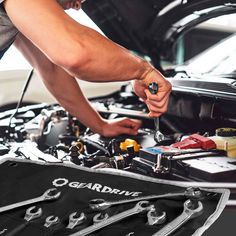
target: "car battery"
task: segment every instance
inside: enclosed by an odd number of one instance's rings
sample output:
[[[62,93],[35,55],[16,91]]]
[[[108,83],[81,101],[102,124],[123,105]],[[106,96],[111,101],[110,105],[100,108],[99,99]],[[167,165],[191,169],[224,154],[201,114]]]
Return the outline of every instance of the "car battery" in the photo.
[[[156,174],[169,175],[178,175],[182,178],[193,179],[198,177],[192,174],[187,161],[196,160],[206,159],[217,156],[222,157],[224,153],[220,151],[216,150],[191,149],[179,149],[169,146],[157,146],[153,147],[147,148],[140,150],[140,155],[138,159],[136,157],[133,161],[133,168],[138,171],[144,174],[150,175],[152,176]],[[210,172],[208,178],[210,178]],[[202,177],[199,175],[199,179]],[[214,174],[217,175],[217,173]]]
[[[182,152],[186,152],[186,150],[182,150],[175,148],[174,148],[170,146],[153,146],[155,147],[150,147],[141,149],[139,153],[139,157],[155,163],[157,162],[157,157],[158,155],[167,156],[172,156],[178,154]]]
[[[139,157],[134,157],[136,158],[133,158],[131,165],[131,170],[141,174],[143,174],[145,175],[154,177],[155,175],[154,168],[155,170],[155,163]]]
[[[153,146],[155,147],[151,147],[140,149],[139,156],[139,157],[155,163],[157,163],[159,157],[164,158],[170,158],[173,160],[186,159],[190,159],[202,156],[213,155],[219,151],[215,150],[211,150],[209,151],[201,149],[181,149],[175,148],[171,146]]]
[[[179,175],[187,177],[190,179],[201,181],[218,182],[235,182],[236,180],[236,163],[235,159],[229,158],[225,156],[212,156],[214,157],[199,158],[188,160],[182,160],[177,162],[173,165],[172,166],[172,172]]]

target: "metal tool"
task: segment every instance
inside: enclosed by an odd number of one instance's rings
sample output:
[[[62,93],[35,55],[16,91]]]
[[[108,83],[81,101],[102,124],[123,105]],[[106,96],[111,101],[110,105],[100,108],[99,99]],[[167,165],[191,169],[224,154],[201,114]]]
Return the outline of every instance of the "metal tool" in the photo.
[[[49,216],[46,218],[44,226],[47,228],[52,227],[50,226],[55,225],[59,223],[60,221],[58,217],[53,215]]]
[[[26,211],[24,219],[28,222],[34,219],[38,218],[42,216],[42,208],[38,208],[35,206],[31,206],[33,207],[28,208]]]
[[[66,228],[70,229],[74,229],[77,226],[83,223],[86,219],[86,217],[84,213],[83,212],[79,215],[78,216],[78,212],[74,212],[70,214],[69,217],[69,223]]]
[[[89,207],[93,210],[97,211],[104,210],[114,205],[118,205],[123,204],[135,202],[146,200],[153,200],[166,198],[169,199],[186,199],[190,198],[194,199],[199,199],[203,197],[204,195],[202,191],[197,188],[190,187],[185,190],[186,191],[174,193],[169,193],[158,195],[151,195],[139,197],[131,199],[120,200],[116,201],[107,201],[103,199],[94,199],[89,202]]]
[[[164,212],[161,212],[161,214],[158,214],[154,206],[153,208],[148,211],[147,216],[147,220],[148,218],[147,224],[153,226],[151,225],[156,225],[163,224],[166,220],[166,212],[162,211]]]
[[[110,216],[106,213],[100,213],[96,214],[93,218],[93,222],[95,223],[98,223],[108,219],[109,217]]]
[[[0,235],[4,234],[8,229],[4,228],[4,229],[0,231]]]
[[[59,198],[61,194],[56,188],[51,188],[53,189],[48,189],[44,194],[38,197],[31,199],[23,201],[9,205],[1,207],[0,208],[0,213],[8,211],[14,209],[24,206],[29,205],[40,202],[47,201],[55,200]]]
[[[24,219],[27,222],[23,224],[22,224],[15,228],[11,231],[4,235],[7,236],[15,236],[19,235],[19,232],[23,230],[29,223],[29,222],[33,220],[41,217],[42,215],[42,208],[39,208],[35,206],[33,206],[27,209],[25,214]]]
[[[191,219],[195,218],[199,216],[203,213],[203,206],[201,202],[199,200],[197,208],[192,208],[192,205],[191,200],[188,199],[188,200],[184,202],[184,209],[181,215],[180,215],[172,221],[166,225],[164,227],[154,234],[151,236],[167,236],[173,233],[174,232],[184,224]]]
[[[107,226],[120,221],[128,217],[150,210],[151,207],[148,201],[140,201],[134,207],[130,209],[117,214],[107,219],[95,224],[75,233],[70,235],[71,236],[84,236],[92,233]]]
[[[159,143],[165,139],[165,136],[160,132],[159,127],[159,117],[155,117],[157,118],[154,118],[155,131],[154,136],[154,140],[158,143]],[[154,83],[150,83],[148,88],[149,88],[150,93],[153,94],[157,94],[159,88],[157,83],[153,82]]]
[[[127,234],[124,236],[129,236],[134,235],[134,232],[131,232]]]

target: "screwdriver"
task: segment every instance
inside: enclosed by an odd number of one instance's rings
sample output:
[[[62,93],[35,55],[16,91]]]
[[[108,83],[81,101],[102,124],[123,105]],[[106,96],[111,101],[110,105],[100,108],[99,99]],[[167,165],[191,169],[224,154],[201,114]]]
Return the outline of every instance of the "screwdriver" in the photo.
[[[155,131],[154,136],[154,140],[158,143],[159,143],[165,139],[164,135],[160,132],[159,127],[159,117],[155,117],[154,119]],[[148,87],[151,94],[157,94],[159,87],[157,83],[153,82],[149,84],[149,87]]]

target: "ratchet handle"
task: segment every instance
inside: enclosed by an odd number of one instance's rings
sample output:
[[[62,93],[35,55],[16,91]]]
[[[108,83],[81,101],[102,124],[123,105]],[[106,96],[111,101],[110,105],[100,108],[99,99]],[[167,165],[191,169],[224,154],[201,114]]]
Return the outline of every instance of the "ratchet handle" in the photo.
[[[150,83],[148,87],[151,94],[157,94],[159,87],[157,83],[155,82],[151,82],[153,83]]]

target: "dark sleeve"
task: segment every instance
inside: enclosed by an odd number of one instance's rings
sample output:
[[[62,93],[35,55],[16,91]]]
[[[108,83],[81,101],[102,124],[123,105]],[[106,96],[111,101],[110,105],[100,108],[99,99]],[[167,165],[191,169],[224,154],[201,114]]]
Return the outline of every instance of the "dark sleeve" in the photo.
[[[5,52],[14,41],[18,31],[11,21],[7,15],[3,6],[3,4],[0,4],[0,39],[1,37],[0,44],[0,58],[2,57]]]

